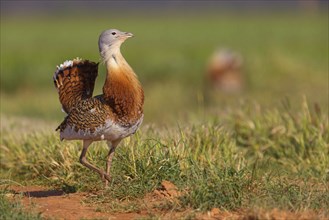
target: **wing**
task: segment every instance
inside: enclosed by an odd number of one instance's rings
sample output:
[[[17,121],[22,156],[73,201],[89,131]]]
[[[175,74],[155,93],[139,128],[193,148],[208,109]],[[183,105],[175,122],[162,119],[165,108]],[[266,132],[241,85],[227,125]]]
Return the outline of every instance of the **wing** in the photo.
[[[85,131],[89,129],[93,131],[96,127],[100,126],[105,123],[106,118],[109,114],[109,107],[105,106],[99,98],[95,97],[93,98],[85,99],[76,104],[76,107],[72,109],[72,111],[66,116],[64,120],[59,126],[56,130],[60,129],[61,133],[67,126],[76,129],[76,133],[78,130]]]
[[[63,110],[68,114],[80,100],[86,99],[92,97],[93,92],[96,78],[98,74],[98,64],[87,60],[82,60],[78,58],[72,60],[66,61],[58,67],[54,74],[53,78],[55,86],[58,89],[59,99],[62,105]]]

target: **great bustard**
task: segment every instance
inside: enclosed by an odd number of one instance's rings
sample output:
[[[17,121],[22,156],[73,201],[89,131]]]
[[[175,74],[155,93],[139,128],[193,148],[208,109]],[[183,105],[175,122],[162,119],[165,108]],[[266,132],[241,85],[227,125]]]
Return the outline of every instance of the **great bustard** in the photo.
[[[103,94],[92,97],[95,81],[98,73],[98,64],[87,60],[75,59],[65,62],[57,67],[53,79],[59,95],[59,99],[62,105],[63,110],[67,115],[64,120],[59,126],[61,140],[83,140],[83,147],[80,159],[81,163],[101,176],[107,186],[111,178],[110,171],[112,159],[116,148],[122,139],[135,133],[140,126],[143,120],[143,113],[144,93],[141,85],[135,73],[120,52],[120,45],[127,39],[133,36],[133,34],[114,29],[110,29],[101,33],[98,44],[100,54],[107,68],[106,79],[103,88]],[[106,140],[109,148],[109,152],[107,156],[106,171],[98,168],[87,161],[86,154],[88,148],[92,142]]]

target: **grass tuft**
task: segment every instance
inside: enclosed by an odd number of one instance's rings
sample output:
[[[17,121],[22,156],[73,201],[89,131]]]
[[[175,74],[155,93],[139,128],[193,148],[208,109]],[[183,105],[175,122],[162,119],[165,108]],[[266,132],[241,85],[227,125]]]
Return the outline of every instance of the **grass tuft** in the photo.
[[[0,219],[7,220],[13,219],[18,220],[41,220],[42,218],[40,213],[36,213],[28,211],[29,210],[24,210],[24,208],[19,202],[15,201],[10,201],[7,197],[7,195],[10,195],[8,190],[4,189],[0,189]]]

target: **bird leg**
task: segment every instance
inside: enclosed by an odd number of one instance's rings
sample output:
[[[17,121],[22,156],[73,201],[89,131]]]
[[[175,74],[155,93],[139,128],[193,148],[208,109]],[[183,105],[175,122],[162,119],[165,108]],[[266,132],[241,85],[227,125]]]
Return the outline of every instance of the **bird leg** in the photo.
[[[93,165],[87,161],[86,156],[86,155],[88,148],[92,142],[93,141],[88,140],[84,140],[83,143],[83,149],[80,156],[80,163],[87,167],[88,168],[98,173],[101,177],[104,181],[104,179],[108,181],[109,179],[110,181],[110,176],[109,176],[102,170]]]
[[[108,140],[107,144],[110,149],[108,154],[107,156],[106,169],[106,173],[109,178],[110,176],[110,170],[115,150],[120,141],[119,139],[118,141],[111,142],[109,141]],[[107,187],[110,180],[106,179],[105,182],[105,187]]]

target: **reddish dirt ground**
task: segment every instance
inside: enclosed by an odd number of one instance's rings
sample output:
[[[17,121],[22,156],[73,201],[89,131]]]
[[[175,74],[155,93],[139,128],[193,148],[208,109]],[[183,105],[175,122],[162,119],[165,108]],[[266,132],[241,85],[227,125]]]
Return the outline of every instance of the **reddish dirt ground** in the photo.
[[[99,211],[95,205],[91,204],[84,204],[83,201],[89,195],[86,193],[75,193],[65,194],[63,191],[47,189],[43,187],[35,186],[13,186],[9,188],[13,193],[7,196],[13,199],[19,199],[26,209],[28,211],[39,213],[46,218],[65,219],[69,220],[82,219],[91,219],[122,220],[148,218],[156,216],[162,219],[180,219],[189,216],[195,219],[207,220],[220,219],[235,219],[254,220],[259,219],[280,220],[305,219],[303,220],[314,219],[327,219],[324,217],[322,218],[311,212],[295,213],[288,212],[275,209],[270,211],[266,211],[258,210],[257,212],[244,210],[233,212],[228,212],[215,208],[208,212],[204,213],[196,212],[192,210],[187,210],[183,212],[163,212],[152,208],[148,208],[138,213],[110,213],[103,211]],[[166,199],[173,201],[175,201],[175,198],[182,194],[177,189],[175,185],[167,181],[163,181],[161,188],[145,196],[142,202],[149,205],[149,207],[154,207],[154,205]]]
[[[33,211],[38,213],[42,213],[42,216],[46,218],[66,219],[70,220],[77,219],[122,219],[124,220],[129,219],[133,219],[141,217],[146,216],[141,214],[135,213],[118,213],[112,214],[104,212],[100,212],[96,211],[96,207],[88,204],[83,204],[83,200],[86,198],[87,194],[83,193],[74,193],[66,194],[62,191],[56,190],[49,190],[42,187],[36,186],[28,186],[26,187],[11,187],[10,189],[14,191],[16,195],[15,198],[17,198],[21,195],[23,195],[20,200],[21,202],[28,211]]]

